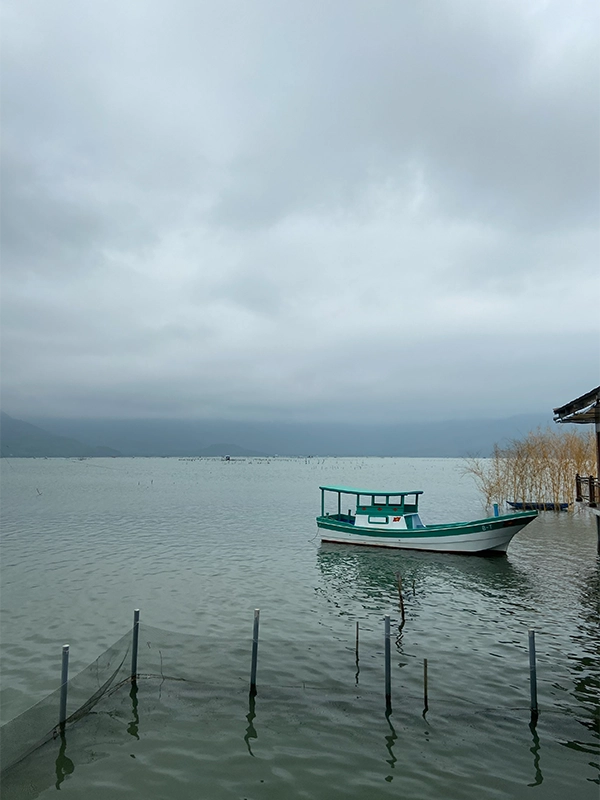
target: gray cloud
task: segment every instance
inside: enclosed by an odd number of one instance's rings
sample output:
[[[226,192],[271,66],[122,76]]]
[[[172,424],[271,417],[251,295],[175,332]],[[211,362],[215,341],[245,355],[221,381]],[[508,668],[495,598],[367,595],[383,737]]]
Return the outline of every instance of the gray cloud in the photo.
[[[598,10],[595,3],[445,2],[256,2],[111,2],[74,6],[65,0],[5,2],[2,84],[3,150],[2,163],[3,405],[11,414],[224,416],[330,419],[396,419],[403,415],[507,414],[543,408],[597,384],[598,352]],[[588,285],[582,293],[573,275]]]

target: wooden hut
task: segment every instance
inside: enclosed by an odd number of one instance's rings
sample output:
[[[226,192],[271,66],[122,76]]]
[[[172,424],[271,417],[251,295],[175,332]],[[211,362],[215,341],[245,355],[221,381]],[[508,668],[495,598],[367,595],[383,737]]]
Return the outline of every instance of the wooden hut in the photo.
[[[554,409],[554,421],[558,423],[593,424],[595,428],[596,440],[596,475],[582,476],[576,474],[576,501],[585,506],[595,515],[598,534],[598,547],[600,552],[600,414],[600,386],[562,406]]]

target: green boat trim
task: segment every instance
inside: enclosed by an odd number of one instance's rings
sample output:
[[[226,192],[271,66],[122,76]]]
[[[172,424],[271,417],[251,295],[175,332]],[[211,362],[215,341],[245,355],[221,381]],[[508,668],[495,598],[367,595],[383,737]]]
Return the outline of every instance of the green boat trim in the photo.
[[[462,533],[475,533],[521,525],[524,520],[530,521],[538,516],[538,511],[530,511],[479,519],[474,521],[442,524],[419,527],[413,530],[406,529],[399,530],[395,529],[385,530],[378,528],[359,527],[354,525],[353,518],[346,515],[330,515],[317,517],[317,524],[319,528],[346,532],[363,537],[371,537],[379,539],[396,539],[400,536],[407,539],[417,539],[425,537],[436,537],[455,536]]]

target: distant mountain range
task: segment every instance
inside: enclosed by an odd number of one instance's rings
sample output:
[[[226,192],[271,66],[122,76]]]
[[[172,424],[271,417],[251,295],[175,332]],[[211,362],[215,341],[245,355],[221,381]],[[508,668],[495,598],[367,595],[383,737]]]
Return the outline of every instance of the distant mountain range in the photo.
[[[42,427],[14,418],[3,412],[0,416],[0,457],[117,457],[125,454],[119,450],[108,446],[100,446],[84,443],[75,438],[50,432]],[[187,453],[185,455],[216,456],[228,455],[242,457],[265,456],[265,453],[246,449],[234,444],[219,443]],[[158,452],[153,455],[179,455],[169,452]],[[128,452],[127,455],[145,455],[138,452]]]
[[[97,457],[120,456],[120,451],[104,446],[91,446],[69,437],[53,434],[34,425],[12,417],[2,411],[0,415],[0,457]]]
[[[390,425],[370,425],[331,423],[295,423],[204,420],[114,419],[71,419],[37,418],[24,422],[2,413],[0,431],[0,451],[3,456],[87,457],[96,456],[222,456],[227,454],[240,457],[273,455],[304,456],[308,455],[440,457],[488,456],[496,443],[502,444],[511,439],[524,437],[531,430],[553,424],[550,414],[526,414],[503,419],[457,420],[442,422],[406,422]]]

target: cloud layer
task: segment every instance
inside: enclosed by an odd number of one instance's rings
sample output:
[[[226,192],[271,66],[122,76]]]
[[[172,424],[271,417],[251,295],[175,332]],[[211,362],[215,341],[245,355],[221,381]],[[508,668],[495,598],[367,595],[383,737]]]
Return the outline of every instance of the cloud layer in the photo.
[[[154,416],[366,420],[506,415],[558,405],[596,385],[599,361],[598,314],[599,63],[597,3],[587,2],[356,2],[172,2],[84,3],[7,0],[3,26],[2,289],[3,406],[13,415]]]

